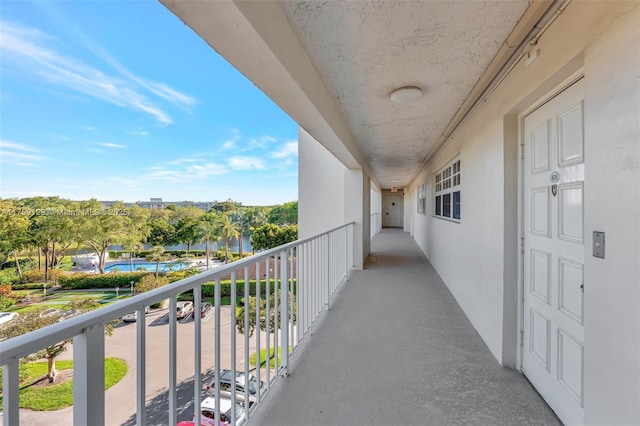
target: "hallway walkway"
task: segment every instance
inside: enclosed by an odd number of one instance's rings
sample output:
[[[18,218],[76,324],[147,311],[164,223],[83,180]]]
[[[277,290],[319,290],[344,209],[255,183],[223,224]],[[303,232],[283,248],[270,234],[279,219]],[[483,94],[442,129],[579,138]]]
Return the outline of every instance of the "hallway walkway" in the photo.
[[[559,421],[541,398],[521,374],[514,370],[501,367],[489,351],[435,271],[426,260],[410,235],[399,230],[386,229],[374,237],[371,256],[365,269],[354,273],[332,302],[330,310],[292,361],[290,375],[275,386],[249,424],[256,425],[350,425],[444,425],[459,424],[482,425],[557,425]]]

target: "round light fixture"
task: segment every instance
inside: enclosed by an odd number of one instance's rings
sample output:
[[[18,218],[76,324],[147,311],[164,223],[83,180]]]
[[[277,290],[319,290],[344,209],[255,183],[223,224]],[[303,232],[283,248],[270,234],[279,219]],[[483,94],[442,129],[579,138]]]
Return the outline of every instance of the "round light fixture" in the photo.
[[[422,95],[422,91],[420,88],[413,86],[407,86],[394,90],[390,95],[390,100],[396,103],[405,103],[413,101],[417,99]]]

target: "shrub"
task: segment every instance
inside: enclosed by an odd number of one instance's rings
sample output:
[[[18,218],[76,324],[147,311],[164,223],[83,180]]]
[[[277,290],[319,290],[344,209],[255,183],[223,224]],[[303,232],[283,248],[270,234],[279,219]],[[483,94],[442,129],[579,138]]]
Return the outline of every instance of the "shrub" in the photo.
[[[142,278],[153,273],[149,272],[135,272],[131,273],[120,273],[98,274],[81,273],[67,274],[60,277],[58,281],[63,289],[81,289],[104,288],[113,288],[118,287],[125,288],[130,286],[132,280],[136,286],[140,282]]]
[[[15,269],[2,269],[4,270],[0,270],[0,285],[7,284],[14,284],[18,282],[19,278]]]
[[[23,271],[37,268],[37,259],[29,257],[25,258],[19,259],[20,266]],[[16,264],[15,259],[9,259],[1,266],[6,269],[16,268]]]
[[[160,276],[156,277],[154,274],[150,274],[143,277],[140,281],[136,287],[137,291],[143,293],[169,284],[169,278],[165,276]],[[151,305],[152,308],[161,308],[164,302],[160,301]]]
[[[28,283],[45,282],[45,270],[31,270],[23,272],[23,282]],[[50,269],[48,272],[48,281],[53,281],[54,282],[58,281],[60,277],[65,273],[58,269]]]
[[[0,287],[0,310],[3,310],[11,306],[16,303],[16,297],[12,293],[12,286],[9,284],[2,284]]]
[[[230,280],[220,281],[220,289],[221,297],[231,297],[231,284]],[[215,283],[211,282],[202,285],[202,297],[214,297]],[[238,300],[244,296],[244,280],[236,280],[236,296]],[[256,295],[256,280],[249,280],[249,289],[251,297]],[[280,284],[270,280],[270,294],[273,294],[276,289]],[[266,280],[261,280],[261,296],[264,296],[266,292]],[[294,279],[293,288],[294,295],[296,292],[296,282]]]
[[[37,283],[27,283],[13,284],[12,287],[13,290],[42,290],[43,288],[43,284],[44,283],[41,282]]]

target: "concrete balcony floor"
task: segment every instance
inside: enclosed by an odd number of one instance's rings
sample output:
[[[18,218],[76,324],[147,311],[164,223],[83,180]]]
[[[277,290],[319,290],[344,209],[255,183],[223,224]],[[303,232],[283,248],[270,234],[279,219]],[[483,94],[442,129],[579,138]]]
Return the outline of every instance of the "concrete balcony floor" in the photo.
[[[329,314],[323,318],[292,361],[291,375],[278,383],[249,423],[255,425],[439,425],[460,424],[483,425],[555,425],[561,423],[539,395],[519,372],[499,365],[433,268],[424,257],[410,235],[399,230],[386,229],[374,237],[371,257],[364,270],[355,272],[332,303]]]

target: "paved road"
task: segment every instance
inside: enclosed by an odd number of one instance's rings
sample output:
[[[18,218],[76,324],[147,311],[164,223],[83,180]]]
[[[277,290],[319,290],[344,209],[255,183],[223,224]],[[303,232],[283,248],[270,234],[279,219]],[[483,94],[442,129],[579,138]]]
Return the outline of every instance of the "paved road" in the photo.
[[[166,319],[167,309],[159,309],[151,312],[147,317],[147,359],[146,374],[147,408],[147,425],[167,425],[168,389],[168,338],[169,328]],[[114,331],[112,336],[106,338],[106,356],[123,358],[129,366],[129,371],[123,380],[106,392],[106,425],[135,425],[136,415],[136,380],[135,376],[136,360],[136,323],[121,323]],[[193,395],[194,321],[184,323],[178,323],[177,332],[178,357],[177,364],[179,420],[191,420],[193,412]],[[21,409],[20,414],[21,423],[29,426],[73,425],[72,407],[60,410],[45,412],[37,412]],[[214,364],[214,335],[215,319],[213,315],[202,322],[202,371],[205,378],[211,378]],[[221,368],[230,368],[230,341],[231,335],[229,307],[221,307]],[[244,335],[237,335],[237,368],[244,369]],[[250,340],[250,354],[255,351],[255,334]],[[59,359],[69,359],[73,357],[71,348]],[[261,345],[265,346],[264,332],[261,336]]]

